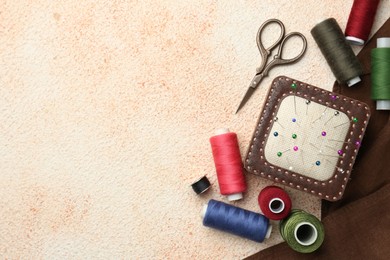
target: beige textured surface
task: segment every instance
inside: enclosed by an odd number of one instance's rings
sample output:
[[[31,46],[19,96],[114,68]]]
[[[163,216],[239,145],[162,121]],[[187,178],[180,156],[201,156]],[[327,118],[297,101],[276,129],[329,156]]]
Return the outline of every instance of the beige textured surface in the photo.
[[[309,33],[315,23],[330,16],[335,17],[344,29],[352,1],[291,1],[287,0],[239,1],[101,1],[1,0],[0,5],[0,194],[0,258],[48,258],[52,259],[75,258],[201,258],[228,259],[244,257],[281,241],[276,232],[266,243],[259,244],[203,227],[199,215],[201,207],[209,198],[226,200],[219,195],[208,138],[218,127],[228,127],[238,134],[243,155],[246,149],[269,84],[276,75],[284,74],[330,90],[334,78]],[[260,60],[254,38],[259,24],[272,17],[283,19],[287,31],[298,30],[308,37],[308,50],[305,57],[293,66],[274,69],[239,115],[233,114]],[[258,210],[256,199],[259,189],[271,183],[253,176],[247,176],[249,188],[244,200],[234,204],[253,210]],[[318,199],[289,189],[295,206],[319,215],[320,203]],[[212,189],[202,198],[196,197],[188,185],[203,174],[208,174],[213,183]],[[384,0],[374,26],[375,31],[389,15],[389,0]]]

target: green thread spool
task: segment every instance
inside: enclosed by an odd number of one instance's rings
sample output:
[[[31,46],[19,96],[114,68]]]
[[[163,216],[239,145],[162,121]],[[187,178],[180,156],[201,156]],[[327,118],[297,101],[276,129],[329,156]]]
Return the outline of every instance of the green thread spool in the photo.
[[[311,34],[319,47],[338,82],[342,83],[346,83],[349,87],[361,81],[359,76],[363,74],[363,70],[361,65],[354,53],[351,47],[347,42],[341,29],[337,22],[334,18],[329,18],[318,24],[311,30]]]
[[[295,209],[291,211],[291,214],[285,219],[280,222],[280,233],[283,238],[292,249],[298,252],[303,253],[310,253],[318,249],[322,244],[324,240],[324,229],[321,221],[314,216],[304,211]]]
[[[372,85],[371,90],[371,98],[376,101],[376,110],[390,110],[390,36],[385,38],[377,38],[377,48],[371,50],[371,81]]]

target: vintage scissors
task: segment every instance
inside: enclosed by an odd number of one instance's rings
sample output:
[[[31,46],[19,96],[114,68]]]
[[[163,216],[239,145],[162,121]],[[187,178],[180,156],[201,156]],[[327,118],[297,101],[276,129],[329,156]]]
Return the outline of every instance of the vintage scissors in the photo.
[[[259,85],[264,77],[266,77],[271,68],[275,66],[288,64],[293,63],[297,61],[302,57],[306,50],[307,46],[307,41],[304,35],[298,32],[291,32],[285,36],[285,29],[284,25],[280,20],[276,19],[270,19],[263,23],[260,27],[257,34],[256,40],[257,44],[262,60],[260,66],[256,69],[256,73],[249,86],[246,93],[241,102],[236,112],[237,113],[245,104],[249,99],[255,90]],[[296,57],[289,59],[284,59],[281,57],[284,44],[285,44],[288,39],[295,36],[300,37],[303,42],[303,47],[300,53]],[[276,42],[269,47],[265,48],[261,40],[261,35],[264,29],[271,23],[276,23],[280,26],[281,32],[279,37]],[[271,61],[267,64],[268,57],[270,56],[272,50],[279,45],[277,53]]]

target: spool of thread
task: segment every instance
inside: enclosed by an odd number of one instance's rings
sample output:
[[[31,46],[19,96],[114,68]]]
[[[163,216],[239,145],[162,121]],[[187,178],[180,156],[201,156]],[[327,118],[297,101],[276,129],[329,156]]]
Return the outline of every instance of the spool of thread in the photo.
[[[379,2],[379,0],[354,0],[348,20],[345,32],[346,40],[350,43],[356,45],[362,45],[368,40],[371,29],[374,22],[375,16]]]
[[[198,180],[191,185],[194,191],[197,195],[201,194],[207,191],[211,186],[210,182],[206,176],[204,176]]]
[[[262,212],[267,218],[274,220],[280,220],[286,218],[289,214],[291,210],[291,204],[292,206],[291,200],[289,196],[286,191],[279,187],[275,186],[268,186],[263,189],[259,194],[258,199],[259,205]]]
[[[298,252],[303,253],[310,253],[318,249],[322,244],[324,240],[325,233],[324,232],[324,228],[320,220],[314,216],[301,210],[292,210],[291,214],[285,219],[280,222],[280,233],[283,238],[292,249]]]
[[[210,138],[210,142],[216,170],[220,191],[222,195],[227,195],[228,200],[231,201],[242,199],[242,193],[246,191],[246,186],[241,157],[238,142],[237,135],[229,131],[229,129],[222,128],[216,131],[216,135]]]
[[[262,242],[264,239],[269,238],[273,227],[269,224],[269,220],[263,215],[215,200],[210,200],[204,207],[202,213],[203,221],[203,225],[233,234],[242,237],[258,242]]]
[[[372,100],[376,100],[376,110],[390,110],[390,37],[385,38],[377,38],[377,48],[371,50],[371,80],[372,84],[371,93]]]
[[[318,24],[310,31],[337,80],[341,83],[346,83],[349,87],[361,81],[359,76],[363,74],[363,70],[359,61],[355,55],[351,47],[347,42],[341,29],[337,22],[334,18],[329,18]]]

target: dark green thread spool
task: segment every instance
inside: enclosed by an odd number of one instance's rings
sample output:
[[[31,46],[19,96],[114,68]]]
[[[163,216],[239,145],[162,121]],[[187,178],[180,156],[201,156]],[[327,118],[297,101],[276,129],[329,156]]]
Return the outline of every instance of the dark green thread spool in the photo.
[[[322,244],[324,240],[325,235],[323,226],[320,220],[319,220],[314,216],[301,210],[295,210],[292,210],[291,214],[280,222],[280,233],[283,238],[292,249],[298,252],[303,253],[310,253],[318,249]]]
[[[349,86],[351,86],[361,81],[359,76],[363,74],[363,70],[359,61],[353,52],[352,48],[347,42],[341,29],[337,22],[334,18],[329,18],[318,24],[311,30],[311,34],[319,47],[338,82],[345,83]]]
[[[372,84],[371,89],[371,98],[376,101],[376,110],[390,110],[390,38],[377,38],[377,48],[371,50],[371,82]]]

